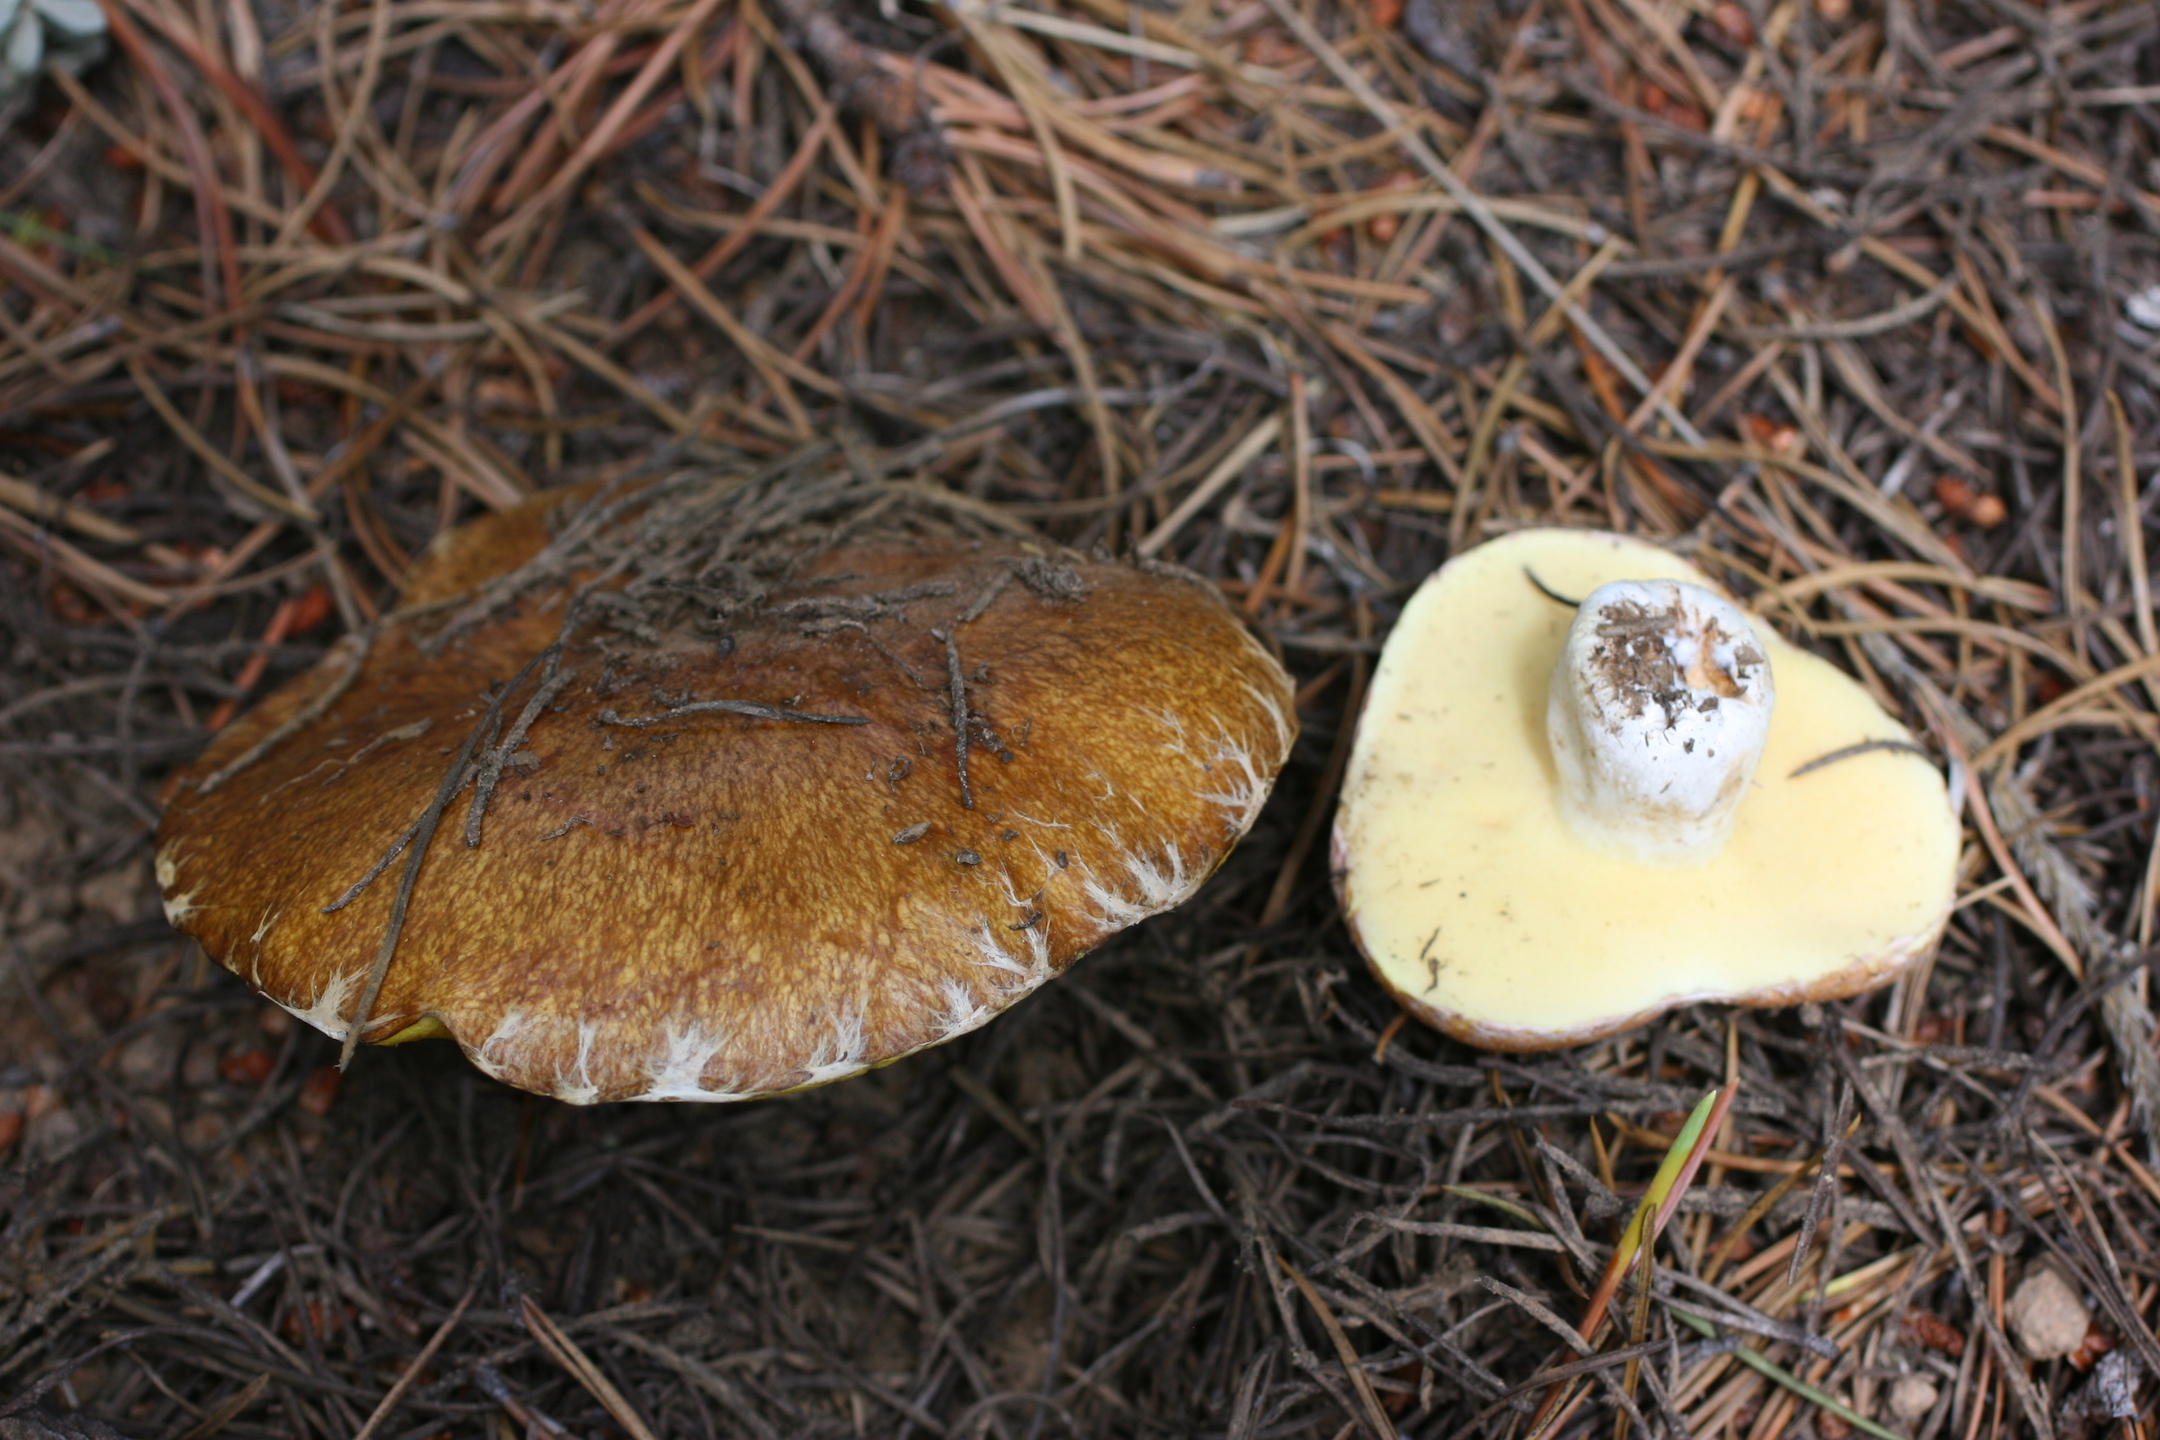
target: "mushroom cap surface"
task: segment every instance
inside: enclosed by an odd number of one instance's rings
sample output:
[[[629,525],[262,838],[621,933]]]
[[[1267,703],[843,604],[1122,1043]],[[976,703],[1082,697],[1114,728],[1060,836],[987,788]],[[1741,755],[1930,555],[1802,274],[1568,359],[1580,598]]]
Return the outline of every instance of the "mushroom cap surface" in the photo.
[[[1289,680],[1211,587],[1178,571],[1085,559],[1044,544],[935,523],[887,524],[894,507],[871,497],[849,542],[764,543],[765,570],[720,624],[706,610],[651,634],[589,625],[572,632],[559,666],[573,677],[541,705],[484,809],[477,847],[467,845],[470,784],[443,811],[363,1038],[376,1043],[448,1033],[483,1072],[566,1101],[743,1099],[829,1082],[974,1029],[1119,929],[1186,899],[1254,822],[1295,734]],[[344,1037],[389,924],[405,856],[379,863],[430,803],[500,687],[561,636],[573,578],[520,592],[468,625],[430,632],[454,595],[492,584],[548,547],[555,494],[449,532],[415,566],[400,623],[382,631],[341,693],[360,647],[351,639],[222,733],[182,779],[159,834],[157,871],[170,919],[265,995],[333,1037]],[[536,692],[528,669],[475,753],[497,744]],[[863,723],[817,723],[695,707],[721,700]],[[965,706],[969,806],[963,803],[953,690],[956,671]],[[229,779],[219,773],[271,737],[277,742]],[[289,735],[274,733],[329,699],[327,709]],[[343,908],[329,908],[374,869],[380,874]]]
[[[1336,882],[1348,926],[1381,982],[1417,1018],[1466,1042],[1500,1050],[1541,1050],[1596,1039],[1685,1004],[1712,1000],[1762,1006],[1844,997],[1882,982],[1933,948],[1952,908],[1960,830],[1940,773],[1852,678],[1758,626],[1777,684],[1766,749],[1725,850],[1702,866],[1655,868],[1582,845],[1565,826],[1545,725],[1551,674],[1575,612],[1545,593],[1578,599],[1611,580],[1672,579],[1718,588],[1685,561],[1649,543],[1600,532],[1532,529],[1497,539],[1459,556],[1427,580],[1406,606],[1377,665],[1345,776],[1332,839]],[[1869,742],[1882,742],[1795,776],[1804,765]]]

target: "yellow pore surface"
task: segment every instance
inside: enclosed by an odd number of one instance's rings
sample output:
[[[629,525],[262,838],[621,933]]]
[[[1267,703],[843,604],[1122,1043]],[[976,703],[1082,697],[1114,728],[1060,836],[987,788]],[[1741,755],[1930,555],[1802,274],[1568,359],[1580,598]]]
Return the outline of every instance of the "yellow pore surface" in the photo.
[[[1715,585],[1684,561],[1652,545],[1598,532],[1539,530],[1499,538],[1452,561],[1413,596],[1378,661],[1337,814],[1336,850],[1346,917],[1380,978],[1422,1018],[1473,1042],[1524,1049],[1591,1038],[1673,1005],[1717,998],[1769,1004],[1855,993],[1929,949],[1952,902],[1959,830],[1935,766],[1910,752],[1878,749],[1793,778],[1796,767],[1862,741],[1910,739],[1850,677],[1759,627],[1772,664],[1777,696],[1765,755],[1725,852],[1700,868],[1657,869],[1584,848],[1563,825],[1545,730],[1549,680],[1574,610],[1538,592],[1525,568],[1557,594],[1578,599],[1611,580],[1668,578]]]

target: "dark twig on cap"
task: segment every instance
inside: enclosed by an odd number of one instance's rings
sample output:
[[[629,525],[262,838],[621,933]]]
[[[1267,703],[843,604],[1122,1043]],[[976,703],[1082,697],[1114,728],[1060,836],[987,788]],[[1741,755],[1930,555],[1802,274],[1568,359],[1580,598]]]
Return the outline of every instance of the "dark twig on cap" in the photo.
[[[481,840],[483,819],[504,768],[519,752],[528,731],[540,714],[575,677],[575,672],[559,669],[564,641],[559,638],[544,654],[544,667],[540,683],[508,731],[499,742],[488,747],[480,761],[466,827],[465,842],[468,848],[477,848]]]
[[[396,951],[419,874],[442,815],[468,778],[468,767],[481,738],[499,724],[504,700],[522,684],[539,659],[538,655],[492,697],[485,713],[469,732],[465,742],[448,769],[433,801],[417,822],[397,892],[374,963],[342,1042],[338,1064],[341,1070],[347,1067],[368,1023],[385,976]]]
[[[312,770],[281,782],[266,794],[265,799],[303,781],[313,779],[326,769],[329,773],[316,782],[316,789],[327,788],[380,750],[392,745],[420,738],[432,728],[433,718],[423,718],[377,734],[343,760],[321,762]]]
[[[943,641],[947,656],[957,770],[963,808],[971,811],[974,807],[969,775],[968,707],[966,699],[965,678],[955,640],[950,629],[932,632],[935,637]]]
[[[812,713],[736,700],[721,699],[688,703],[647,716],[624,717],[612,709],[601,709],[596,718],[598,723],[633,728],[645,728],[687,715],[721,712],[774,721],[847,725],[863,725],[869,723],[866,717]]]
[[[803,626],[803,634],[827,636],[843,630],[861,631],[866,640],[886,659],[902,672],[917,690],[926,690],[935,688],[920,676],[894,651],[888,646],[863,621],[852,619],[814,621]]]
[[[970,623],[985,613],[1009,585],[1013,578],[1013,571],[1001,570],[988,581],[976,598],[954,623],[956,626]]]
[[[321,908],[321,913],[328,914],[337,912],[354,902],[401,855],[420,829],[421,821],[416,818],[392,843],[370,868],[335,900]]]
[[[1045,600],[1072,603],[1085,599],[1088,590],[1077,571],[1068,563],[1031,556],[1017,560],[1009,559],[1003,562],[1010,573],[1018,578],[1032,593]]]
[[[256,762],[285,740],[319,719],[348,691],[361,672],[382,626],[380,621],[358,632],[345,669],[341,674],[298,711],[230,761],[196,784],[197,794],[207,795]]]
[[[948,582],[922,582],[890,590],[861,595],[816,597],[783,602],[774,608],[776,613],[805,615],[818,617],[847,616],[878,618],[899,614],[904,605],[923,599],[948,597],[955,593],[956,587]]]

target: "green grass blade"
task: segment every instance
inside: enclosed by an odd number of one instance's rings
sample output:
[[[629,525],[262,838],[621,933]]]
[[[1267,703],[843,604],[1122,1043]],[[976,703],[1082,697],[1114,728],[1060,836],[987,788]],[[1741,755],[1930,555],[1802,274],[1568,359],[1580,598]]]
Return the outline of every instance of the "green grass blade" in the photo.
[[[1812,1385],[1765,1357],[1757,1350],[1742,1344],[1732,1352],[1735,1358],[1767,1378],[1877,1440],[1906,1440],[1900,1434],[1866,1417],[1828,1393]],[[1673,1317],[1707,1338],[1719,1338],[1719,1333],[1714,1325],[1697,1317],[1675,1311]]]

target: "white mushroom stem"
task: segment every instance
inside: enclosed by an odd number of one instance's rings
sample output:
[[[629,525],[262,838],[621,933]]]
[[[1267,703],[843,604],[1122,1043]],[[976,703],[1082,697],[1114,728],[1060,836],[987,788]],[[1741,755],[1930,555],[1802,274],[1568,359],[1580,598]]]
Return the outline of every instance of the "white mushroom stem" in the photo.
[[[1717,857],[1731,835],[1741,801],[1763,754],[1775,694],[1766,651],[1742,611],[1710,589],[1682,582],[1658,580],[1606,583],[1582,600],[1551,679],[1547,735],[1558,774],[1561,811],[1574,835],[1593,847],[1665,868],[1703,864]]]

